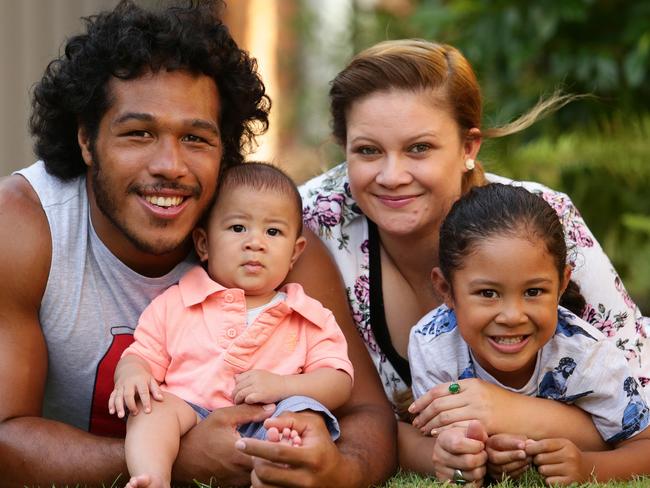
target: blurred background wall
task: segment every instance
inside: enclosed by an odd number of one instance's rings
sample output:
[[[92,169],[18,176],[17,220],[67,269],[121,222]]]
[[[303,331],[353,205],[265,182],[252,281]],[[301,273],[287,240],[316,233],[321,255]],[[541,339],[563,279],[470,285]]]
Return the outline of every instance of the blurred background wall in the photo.
[[[532,179],[569,193],[622,276],[627,289],[648,316],[650,304],[650,102],[650,2],[637,0],[572,0],[563,2],[512,0],[493,2],[472,0],[229,0],[224,20],[238,42],[258,59],[260,70],[273,101],[271,127],[250,159],[270,160],[285,168],[299,183],[341,160],[342,154],[330,139],[327,93],[330,81],[354,53],[380,40],[408,37],[422,37],[458,46],[473,64],[485,93],[484,127],[507,122],[556,89],[595,95],[590,99],[576,102],[519,135],[485,143],[479,156],[489,170],[520,179]],[[40,77],[48,61],[58,55],[65,38],[82,30],[81,17],[115,5],[118,0],[0,0],[0,176],[34,161],[27,126],[30,88]],[[157,6],[161,0],[138,0],[142,5]]]

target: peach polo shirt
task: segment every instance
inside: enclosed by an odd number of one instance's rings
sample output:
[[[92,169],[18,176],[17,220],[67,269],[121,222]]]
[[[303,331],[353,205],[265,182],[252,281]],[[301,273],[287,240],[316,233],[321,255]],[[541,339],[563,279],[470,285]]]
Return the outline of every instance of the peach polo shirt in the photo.
[[[347,356],[347,343],[331,312],[315,300],[307,296],[299,284],[291,283],[281,289],[288,295],[286,299],[267,308],[250,325],[246,326],[246,304],[243,290],[226,288],[211,279],[202,267],[196,266],[186,273],[179,282],[154,299],[142,314],[134,334],[135,342],[123,353],[138,355],[148,362],[156,380],[162,383],[162,388],[186,400],[211,410],[233,405],[231,394],[235,385],[234,376],[247,370],[260,369],[283,375],[305,373],[325,367],[343,370],[353,378],[353,367]]]

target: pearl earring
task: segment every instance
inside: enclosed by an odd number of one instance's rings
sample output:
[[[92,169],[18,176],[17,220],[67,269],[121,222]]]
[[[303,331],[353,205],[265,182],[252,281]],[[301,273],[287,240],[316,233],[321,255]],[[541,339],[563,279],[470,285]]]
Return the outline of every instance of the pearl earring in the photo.
[[[470,171],[474,169],[475,167],[475,160],[470,158],[468,158],[467,160],[466,158],[465,165],[466,169]]]

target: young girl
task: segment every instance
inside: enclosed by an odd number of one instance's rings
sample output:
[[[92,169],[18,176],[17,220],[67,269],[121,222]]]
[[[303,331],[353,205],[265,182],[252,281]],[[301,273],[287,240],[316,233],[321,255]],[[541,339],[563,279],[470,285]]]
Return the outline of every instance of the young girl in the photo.
[[[421,319],[410,333],[409,356],[415,400],[409,411],[419,414],[419,424],[426,433],[431,432],[429,422],[439,410],[454,409],[465,378],[478,378],[524,394],[574,404],[589,413],[603,440],[616,448],[606,452],[583,452],[567,439],[539,439],[520,442],[521,458],[530,458],[549,484],[567,484],[592,480],[629,479],[634,475],[650,472],[650,434],[647,405],[621,351],[598,331],[560,304],[576,303],[580,314],[580,300],[575,288],[566,293],[572,269],[566,263],[567,251],[562,227],[554,210],[541,198],[520,187],[491,184],[472,190],[453,205],[441,228],[439,246],[439,267],[432,271],[432,280],[444,303]],[[476,481],[486,470],[476,465],[467,465],[463,455],[472,454],[477,462],[485,462],[485,435],[478,434],[457,446],[457,470],[442,475],[457,482]],[[449,395],[434,401],[430,389],[439,384],[447,384]],[[480,452],[464,449],[471,444],[481,446]]]
[[[321,413],[334,440],[339,436],[338,423],[329,411],[343,404],[351,392],[353,370],[347,355],[346,341],[331,312],[304,294],[301,286],[292,283],[278,289],[305,246],[302,230],[301,198],[293,182],[277,168],[261,163],[248,163],[229,168],[221,175],[217,199],[203,226],[194,230],[195,249],[205,268],[198,266],[192,269],[174,286],[152,301],[142,314],[134,335],[135,342],[126,350],[115,370],[115,388],[109,400],[109,411],[123,417],[129,409],[125,447],[126,459],[131,477],[127,487],[170,487],[172,463],[178,452],[180,437],[215,409],[241,403],[277,403],[273,417],[284,411],[310,410]],[[296,431],[271,429],[267,432],[260,422],[239,427],[241,435],[299,445],[301,440]],[[159,401],[152,405],[150,396]]]

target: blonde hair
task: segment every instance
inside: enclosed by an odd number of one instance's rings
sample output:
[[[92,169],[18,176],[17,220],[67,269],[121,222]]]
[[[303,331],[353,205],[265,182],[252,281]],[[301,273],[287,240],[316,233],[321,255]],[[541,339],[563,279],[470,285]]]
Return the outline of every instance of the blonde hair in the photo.
[[[419,39],[401,39],[381,42],[357,54],[347,66],[332,81],[329,95],[333,136],[340,145],[346,145],[347,114],[354,103],[374,93],[393,89],[429,92],[437,103],[448,109],[458,124],[462,141],[468,138],[470,129],[479,128],[483,138],[497,138],[516,133],[525,129],[544,116],[555,111],[582,95],[569,95],[556,92],[549,97],[540,101],[527,112],[513,121],[502,126],[481,129],[482,111],[481,91],[472,66],[459,50],[452,46]],[[478,162],[475,169],[464,174],[463,193],[475,186],[483,186],[486,182],[482,165]]]

